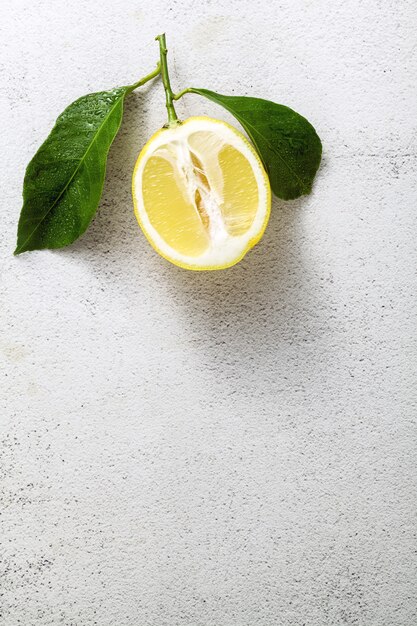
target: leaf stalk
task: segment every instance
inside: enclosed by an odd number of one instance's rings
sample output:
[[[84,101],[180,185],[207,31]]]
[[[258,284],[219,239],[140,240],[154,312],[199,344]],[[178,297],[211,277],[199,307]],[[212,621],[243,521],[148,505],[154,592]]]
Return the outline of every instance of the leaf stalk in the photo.
[[[176,94],[173,94],[173,100],[178,100],[186,94],[188,93],[192,93],[193,92],[193,88],[188,88],[186,89],[185,89]]]
[[[141,86],[142,86],[157,76],[161,73],[161,65],[159,61],[156,66],[155,70],[150,73],[132,85],[131,85],[129,89],[129,93]]]

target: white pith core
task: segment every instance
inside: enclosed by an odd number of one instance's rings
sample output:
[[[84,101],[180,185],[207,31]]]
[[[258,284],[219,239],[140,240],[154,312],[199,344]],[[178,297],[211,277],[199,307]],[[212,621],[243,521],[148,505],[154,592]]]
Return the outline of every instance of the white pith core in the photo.
[[[189,200],[194,206],[209,236],[209,244],[207,249],[197,257],[183,255],[168,244],[159,234],[152,225],[144,207],[142,193],[136,194],[137,202],[136,208],[143,228],[162,254],[174,261],[190,266],[208,267],[232,263],[244,253],[249,243],[263,230],[269,209],[269,190],[265,172],[254,150],[240,134],[221,122],[202,118],[191,118],[180,126],[162,131],[151,144],[151,150],[141,156],[141,161],[136,171],[134,182],[135,189],[141,189],[143,172],[147,161],[151,156],[162,157],[174,165],[174,172],[183,179],[180,188],[185,187]],[[233,236],[226,229],[221,209],[222,199],[221,174],[220,168],[216,188],[211,186],[206,176],[207,168],[203,171],[200,166],[204,166],[204,153],[190,146],[189,139],[194,132],[214,132],[219,139],[218,144],[218,152],[226,145],[232,145],[245,156],[253,168],[258,186],[259,208],[249,229],[242,235]]]
[[[172,141],[169,145],[169,151],[165,149],[163,155],[167,160],[172,161],[174,168],[178,168],[180,174],[185,182],[188,198],[197,210],[204,225],[208,231],[210,241],[219,244],[230,237],[225,227],[220,207],[222,200],[221,195],[214,190],[210,185],[203,170],[199,167],[198,163],[201,163],[199,156],[193,151],[188,142],[188,137],[180,140]],[[218,153],[222,149],[224,142],[219,142],[218,147]],[[157,155],[162,156],[161,150]]]

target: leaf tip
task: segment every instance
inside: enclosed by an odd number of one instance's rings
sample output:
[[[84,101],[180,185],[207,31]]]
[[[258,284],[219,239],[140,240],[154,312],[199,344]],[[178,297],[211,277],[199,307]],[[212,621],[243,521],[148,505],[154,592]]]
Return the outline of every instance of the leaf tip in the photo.
[[[13,255],[16,256],[17,256],[24,252],[28,250],[28,249],[25,245],[26,242],[20,243],[19,244],[19,239],[18,239],[15,250],[14,249]]]

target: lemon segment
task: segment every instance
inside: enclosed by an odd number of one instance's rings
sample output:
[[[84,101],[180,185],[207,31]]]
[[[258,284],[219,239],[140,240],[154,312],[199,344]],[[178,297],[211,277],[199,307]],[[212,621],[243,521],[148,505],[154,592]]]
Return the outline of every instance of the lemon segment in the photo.
[[[191,256],[197,256],[203,253],[209,245],[209,238],[194,202],[184,194],[185,188],[179,186],[176,177],[176,173],[172,164],[167,160],[158,156],[153,156],[147,161],[143,174],[143,196],[144,206],[152,226],[169,246],[180,253]]]
[[[221,269],[237,263],[260,239],[265,229],[270,213],[271,195],[268,177],[255,150],[242,134],[226,123],[209,118],[195,117],[173,127],[160,130],[148,142],[138,157],[133,176],[133,196],[136,217],[145,235],[153,247],[165,258],[175,264],[188,269],[200,270]]]
[[[223,192],[224,201],[221,205],[221,209],[225,224],[229,234],[234,236],[241,235],[247,232],[252,224],[258,210],[259,198],[257,182],[251,166],[249,162],[243,154],[237,150],[232,146],[228,145],[223,148],[219,154],[219,164],[222,171],[224,183]]]

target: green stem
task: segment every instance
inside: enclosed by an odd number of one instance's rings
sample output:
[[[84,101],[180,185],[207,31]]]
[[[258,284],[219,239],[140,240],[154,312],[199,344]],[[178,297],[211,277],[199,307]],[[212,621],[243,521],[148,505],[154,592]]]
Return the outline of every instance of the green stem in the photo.
[[[129,91],[129,93],[136,89],[137,88],[145,84],[157,76],[161,73],[161,66],[159,61],[155,70],[144,77],[137,82],[130,86]]]
[[[166,38],[164,33],[155,37],[159,42],[161,75],[166,97],[166,105],[168,116],[168,122],[170,126],[174,126],[179,123],[173,102],[175,96],[171,87],[168,69],[167,58]]]

